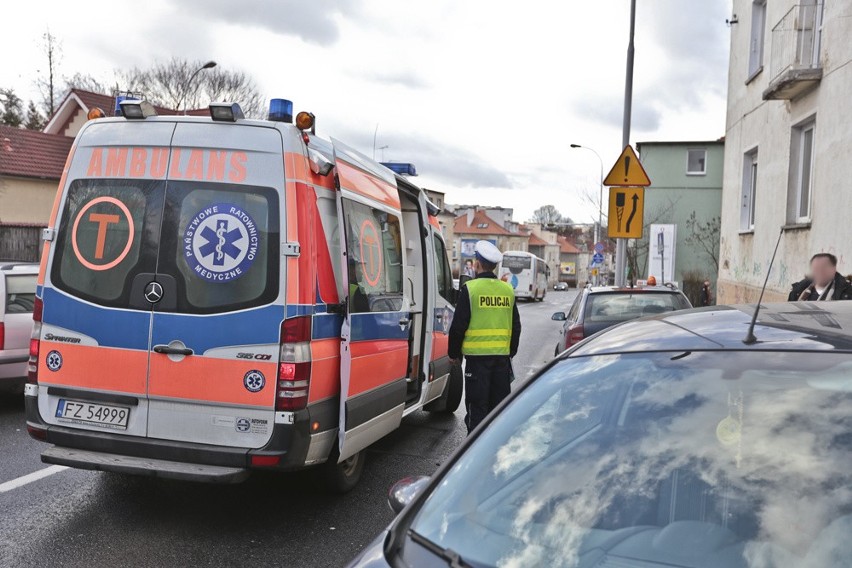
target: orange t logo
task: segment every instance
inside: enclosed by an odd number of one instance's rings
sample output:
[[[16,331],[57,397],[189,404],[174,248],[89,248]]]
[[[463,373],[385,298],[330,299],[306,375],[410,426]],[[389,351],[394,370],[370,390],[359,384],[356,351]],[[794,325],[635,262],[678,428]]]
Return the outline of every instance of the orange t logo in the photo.
[[[118,215],[112,214],[105,214],[93,213],[89,215],[89,220],[98,224],[98,231],[96,243],[95,259],[102,259],[104,251],[106,232],[109,225],[112,224],[118,223],[120,219]]]

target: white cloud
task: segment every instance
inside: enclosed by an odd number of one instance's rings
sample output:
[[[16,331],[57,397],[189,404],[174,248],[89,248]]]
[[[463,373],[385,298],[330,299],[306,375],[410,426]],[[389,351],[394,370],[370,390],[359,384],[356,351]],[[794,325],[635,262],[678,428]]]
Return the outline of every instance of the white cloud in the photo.
[[[17,2],[8,16],[17,23],[4,29],[4,42],[16,46],[15,58],[5,58],[0,73],[0,86],[12,86],[27,98],[38,96],[33,87],[36,71],[44,67],[37,41],[48,26],[63,42],[60,76],[84,72],[110,80],[115,67],[141,66],[174,56],[217,61],[221,67],[246,70],[268,97],[292,98],[297,108],[316,112],[319,132],[346,140],[371,155],[373,131],[379,123],[378,146],[388,145],[386,159],[415,162],[424,185],[446,191],[448,202],[479,202],[514,207],[518,221],[528,218],[537,206],[553,202],[564,214],[582,222],[597,216],[597,208],[584,195],[596,193],[600,164],[591,153],[568,149],[571,142],[597,149],[607,169],[621,149],[621,113],[629,1],[566,3],[531,0],[523,4],[483,0],[411,2],[341,0],[228,3],[223,0],[153,0],[137,11],[132,4],[117,6],[105,25],[102,4],[87,0],[70,3],[48,0],[36,16]],[[717,139],[724,131],[728,30],[723,21],[729,14],[729,1],[690,3],[688,11],[679,0],[638,3],[635,90],[632,139]]]

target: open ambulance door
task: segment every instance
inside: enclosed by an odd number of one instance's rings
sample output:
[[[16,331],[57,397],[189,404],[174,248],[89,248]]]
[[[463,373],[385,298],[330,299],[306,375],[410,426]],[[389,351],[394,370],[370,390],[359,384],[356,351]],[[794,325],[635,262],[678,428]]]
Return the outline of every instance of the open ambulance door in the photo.
[[[405,406],[411,327],[410,305],[404,294],[405,241],[400,214],[399,195],[393,175],[354,150],[333,139],[336,172],[338,217],[341,223],[340,240],[343,282],[341,298],[346,298],[345,317],[341,329],[339,463],[347,460],[371,444],[399,427]]]

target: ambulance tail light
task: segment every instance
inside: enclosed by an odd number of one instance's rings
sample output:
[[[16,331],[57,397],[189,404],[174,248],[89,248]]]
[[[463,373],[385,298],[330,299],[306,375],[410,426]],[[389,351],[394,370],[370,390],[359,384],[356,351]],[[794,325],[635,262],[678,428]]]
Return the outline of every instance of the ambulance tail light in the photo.
[[[307,316],[286,319],[281,328],[280,351],[276,396],[276,411],[292,411],[304,409],[307,404],[309,387],[311,375],[311,350],[310,346],[312,317]]]
[[[5,348],[5,326],[3,322],[0,322],[0,350],[6,349]]]
[[[31,384],[38,384],[38,362],[40,347],[40,340],[42,327],[43,307],[43,302],[40,298],[36,298],[34,303],[33,318],[33,327],[29,347],[29,356],[27,370],[27,382]]]
[[[584,338],[584,328],[582,324],[576,323],[568,327],[567,334],[567,343],[566,347],[569,347],[583,340]]]

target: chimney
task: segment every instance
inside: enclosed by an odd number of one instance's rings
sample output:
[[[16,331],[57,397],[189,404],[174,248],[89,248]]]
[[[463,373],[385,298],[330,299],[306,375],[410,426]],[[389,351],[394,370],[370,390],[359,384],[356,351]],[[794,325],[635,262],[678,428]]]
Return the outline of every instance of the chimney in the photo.
[[[467,210],[467,225],[469,228],[472,224],[475,213],[475,210],[472,208]]]

